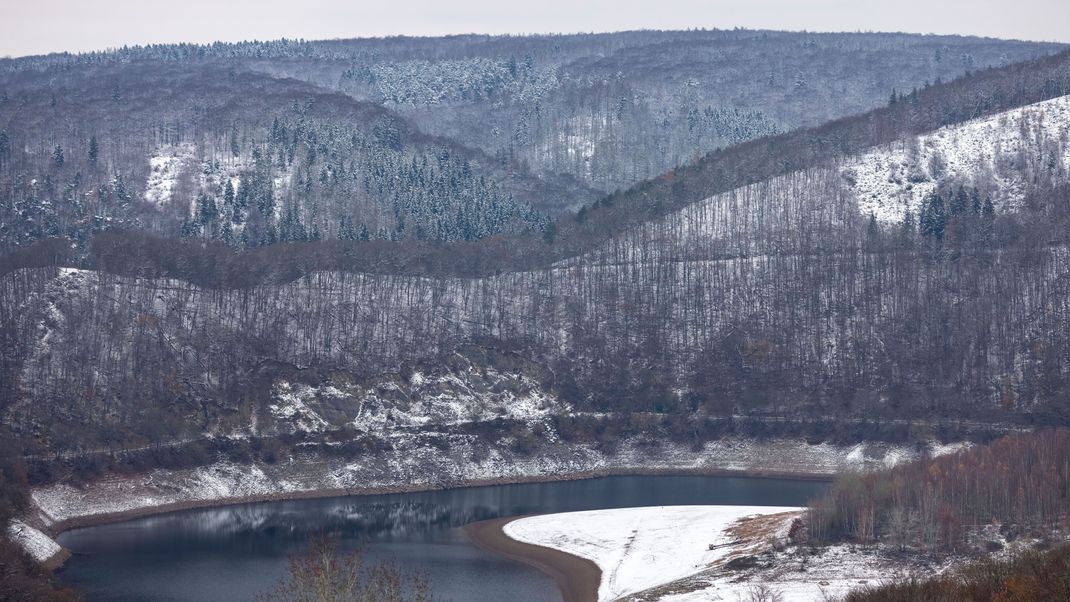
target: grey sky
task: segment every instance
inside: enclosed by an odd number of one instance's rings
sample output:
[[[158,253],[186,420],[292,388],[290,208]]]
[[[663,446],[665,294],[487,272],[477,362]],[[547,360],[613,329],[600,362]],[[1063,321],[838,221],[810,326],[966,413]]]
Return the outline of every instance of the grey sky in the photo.
[[[64,50],[78,51],[157,42],[205,42],[288,37],[314,39],[396,35],[437,35],[453,33],[529,33],[603,31],[649,28],[666,29],[740,27],[824,31],[874,30],[964,34],[1011,38],[1070,42],[1070,0],[537,0],[299,0],[0,0],[0,56],[17,56]]]

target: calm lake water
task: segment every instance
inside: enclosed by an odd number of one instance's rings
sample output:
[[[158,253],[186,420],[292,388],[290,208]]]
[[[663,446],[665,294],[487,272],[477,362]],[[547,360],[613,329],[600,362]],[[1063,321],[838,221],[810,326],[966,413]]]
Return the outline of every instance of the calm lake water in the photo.
[[[269,502],[183,511],[107,525],[72,530],[60,535],[59,542],[75,554],[60,572],[61,579],[83,591],[90,600],[249,600],[270,591],[285,572],[288,554],[301,550],[310,536],[327,533],[339,537],[343,549],[363,548],[369,561],[392,560],[405,569],[417,569],[430,576],[437,598],[455,602],[560,601],[554,581],[533,569],[483,551],[468,543],[460,526],[470,522],[502,516],[638,506],[703,504],[801,506],[828,487],[822,482],[741,477],[629,476],[564,482],[494,486],[417,493]]]

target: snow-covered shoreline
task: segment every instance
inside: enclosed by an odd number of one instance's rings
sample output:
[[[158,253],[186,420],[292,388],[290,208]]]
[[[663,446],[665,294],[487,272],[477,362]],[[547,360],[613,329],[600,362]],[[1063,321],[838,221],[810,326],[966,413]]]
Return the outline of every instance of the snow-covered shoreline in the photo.
[[[525,455],[459,435],[445,451],[429,445],[419,436],[395,439],[389,451],[375,452],[354,460],[308,452],[296,454],[283,463],[242,465],[224,462],[192,469],[152,471],[136,475],[113,475],[79,486],[60,483],[32,489],[33,513],[24,520],[52,537],[68,529],[187,509],[274,500],[406,492],[526,482],[543,482],[636,474],[676,474],[754,476],[801,478],[830,478],[839,471],[876,469],[915,458],[919,452],[915,447],[881,444],[842,446],[827,444],[811,445],[796,439],[726,439],[709,443],[700,451],[667,443],[653,448],[640,441],[627,441],[612,455],[588,445],[546,444],[534,453]],[[933,454],[955,449],[951,447],[933,447]]]
[[[576,562],[557,562],[555,566],[581,574],[584,569],[580,562],[591,562],[599,569],[597,595],[584,596],[602,602],[738,602],[742,600],[781,600],[795,602],[823,602],[838,599],[854,589],[925,570],[929,575],[944,572],[957,563],[954,558],[926,568],[909,559],[884,553],[880,546],[861,547],[842,545],[814,548],[794,543],[789,536],[794,521],[802,516],[806,509],[756,506],[671,506],[613,509],[540,515],[515,519],[500,526],[502,538],[571,556]]]
[[[526,517],[507,523],[502,530],[508,537],[521,542],[550,548],[590,560],[598,566],[601,572],[598,602],[611,602],[702,572],[748,550],[756,544],[752,539],[737,536],[730,528],[746,517],[764,517],[774,523],[775,531],[786,533],[791,520],[801,515],[802,508],[749,506],[663,506],[574,512]]]

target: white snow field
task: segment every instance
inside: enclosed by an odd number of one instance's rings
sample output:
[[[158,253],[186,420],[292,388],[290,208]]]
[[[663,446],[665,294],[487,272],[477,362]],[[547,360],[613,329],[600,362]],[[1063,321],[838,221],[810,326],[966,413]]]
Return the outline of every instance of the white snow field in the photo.
[[[19,520],[12,520],[8,527],[8,535],[10,539],[19,545],[32,557],[39,562],[46,562],[60,552],[62,548],[46,534],[35,528]]]
[[[738,506],[664,506],[576,512],[527,517],[509,523],[503,528],[506,535],[518,541],[555,549],[593,561],[602,571],[598,602],[611,601],[702,572],[750,543],[741,541],[726,530],[740,519],[749,516],[787,513],[781,518],[785,528],[801,509],[790,507]]]
[[[175,146],[167,145],[158,149],[149,157],[150,173],[146,184],[145,201],[160,207],[170,202],[173,191],[185,166],[193,160],[195,148],[192,144],[186,143]]]

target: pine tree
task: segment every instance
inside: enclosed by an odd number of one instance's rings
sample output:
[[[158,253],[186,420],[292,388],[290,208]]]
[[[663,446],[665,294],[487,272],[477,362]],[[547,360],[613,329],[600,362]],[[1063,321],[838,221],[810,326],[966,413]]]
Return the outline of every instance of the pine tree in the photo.
[[[219,212],[215,200],[206,194],[202,193],[198,200],[198,213],[200,221],[206,228],[217,219]]]
[[[547,225],[543,232],[543,238],[544,242],[548,245],[552,245],[555,240],[557,232],[557,227],[555,222],[551,221]]]
[[[52,158],[54,163],[56,167],[62,167],[65,161],[64,156],[63,149],[57,145],[54,150],[52,154]]]
[[[271,138],[272,142],[279,142],[283,136],[278,117],[275,117],[273,121],[271,132]]]
[[[0,168],[4,165],[10,152],[10,140],[6,131],[0,131]]]
[[[88,156],[88,160],[91,166],[96,166],[98,160],[99,154],[99,147],[96,136],[91,136],[89,143]]]
[[[229,245],[232,245],[234,241],[232,225],[230,219],[225,219],[221,221],[220,230],[220,239]]]
[[[947,224],[947,214],[943,199],[940,194],[934,192],[924,201],[920,219],[920,230],[923,235],[930,236],[940,239],[943,237]]]
[[[128,205],[132,198],[127,189],[121,174],[116,174],[113,185],[116,198],[119,202],[120,208],[124,208]]]
[[[901,226],[901,234],[904,240],[909,240],[914,237],[916,229],[916,224],[914,215],[912,211],[908,209],[904,214]]]
[[[878,222],[874,212],[873,214],[871,211],[867,228],[867,239],[871,245],[876,241],[880,231]]]
[[[352,226],[352,218],[349,214],[343,216],[340,222],[337,235],[340,240],[353,240],[356,236]]]
[[[950,214],[952,217],[964,214],[969,206],[969,196],[964,187],[960,185],[952,196],[950,203]]]

